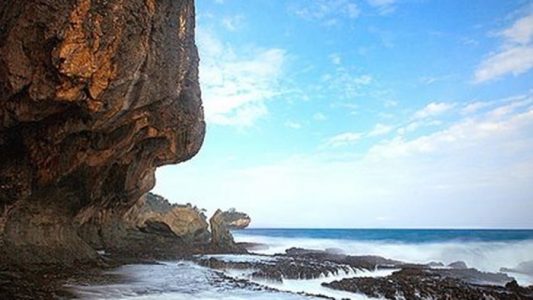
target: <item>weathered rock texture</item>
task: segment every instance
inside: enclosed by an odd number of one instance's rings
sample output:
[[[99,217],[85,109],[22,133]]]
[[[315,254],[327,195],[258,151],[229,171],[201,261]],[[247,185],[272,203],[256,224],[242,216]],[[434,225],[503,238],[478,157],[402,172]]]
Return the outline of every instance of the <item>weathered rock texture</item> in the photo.
[[[125,220],[133,224],[142,231],[158,230],[160,228],[168,227],[170,234],[173,234],[187,242],[193,244],[205,244],[209,242],[210,236],[205,214],[195,206],[190,205],[170,204],[168,200],[158,195],[152,193],[148,193],[139,200],[140,205],[136,205],[129,210],[125,216]]]
[[[242,229],[247,228],[251,221],[251,218],[245,213],[239,212],[232,208],[232,209],[225,211],[222,213],[222,217],[224,221],[229,229]]]
[[[194,39],[194,8],[192,0],[2,0],[0,4],[0,165],[0,257],[10,262],[41,263],[91,261],[97,254],[78,235],[77,229],[85,224],[98,224],[125,214],[154,184],[154,169],[161,165],[181,162],[194,156],[202,144],[205,128],[198,81],[198,57]]]
[[[222,252],[243,253],[247,252],[244,248],[236,244],[231,233],[228,228],[224,218],[224,214],[219,208],[209,220],[210,224],[211,234],[211,248],[213,252]]]
[[[152,259],[170,259],[181,256],[186,256],[193,253],[205,251],[209,243],[211,237],[206,220],[206,217],[201,210],[191,205],[170,204],[168,200],[161,196],[152,193],[148,193],[143,196],[123,215],[116,214],[106,218],[102,221],[85,223],[78,228],[78,234],[95,249],[103,250],[122,260],[128,260],[137,258]]]

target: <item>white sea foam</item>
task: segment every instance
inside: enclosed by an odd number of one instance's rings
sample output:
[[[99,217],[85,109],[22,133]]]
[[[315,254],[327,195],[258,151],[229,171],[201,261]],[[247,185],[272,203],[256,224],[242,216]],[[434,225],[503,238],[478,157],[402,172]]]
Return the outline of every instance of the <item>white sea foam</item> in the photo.
[[[318,249],[337,248],[343,250],[346,254],[357,255],[376,255],[412,263],[427,263],[433,261],[441,262],[447,264],[456,261],[463,261],[470,267],[489,272],[497,272],[503,267],[512,268],[525,261],[533,260],[533,240],[500,242],[456,241],[420,243],[411,243],[376,241],[364,241],[306,238],[292,238],[251,235],[235,232],[234,237],[237,242],[249,242],[266,244],[269,248],[253,251],[257,253],[266,254],[283,253],[287,248],[296,247],[311,249]],[[533,283],[533,276],[508,273],[515,278],[522,284],[528,285]]]
[[[252,263],[259,262],[265,262],[274,261],[278,258],[272,256],[264,255],[256,255],[236,254],[215,254],[211,255],[201,255],[201,256],[206,258],[210,258],[212,257],[222,261],[229,262],[239,263],[242,262],[248,262]]]
[[[351,268],[347,271],[341,270],[336,274],[324,274],[318,278],[314,279],[291,279],[283,278],[282,282],[251,278],[250,276],[253,270],[226,270],[226,274],[235,278],[239,278],[248,279],[252,281],[281,291],[285,291],[295,293],[305,293],[319,295],[323,295],[339,299],[351,299],[356,300],[371,299],[362,294],[357,294],[328,288],[320,285],[325,282],[330,282],[347,278],[360,277],[380,277],[387,276],[396,271],[392,269],[371,271],[367,270],[356,270]]]
[[[153,299],[188,300],[192,299],[215,300],[243,300],[247,299],[258,300],[276,299],[285,300],[295,300],[310,299],[306,297],[287,293],[264,291],[257,291],[236,288],[230,285],[214,285],[211,280],[215,275],[213,271],[190,262],[169,262],[158,265],[128,265],[118,268],[111,273],[127,276],[127,282],[117,284],[80,286],[72,285],[68,287],[81,299]]]

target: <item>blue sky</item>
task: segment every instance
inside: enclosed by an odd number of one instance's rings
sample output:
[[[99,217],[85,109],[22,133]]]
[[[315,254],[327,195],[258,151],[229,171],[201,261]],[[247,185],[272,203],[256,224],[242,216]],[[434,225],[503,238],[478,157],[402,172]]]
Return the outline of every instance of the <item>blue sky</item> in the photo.
[[[198,0],[197,5],[197,43],[201,57],[200,76],[207,126],[207,135],[201,152],[189,162],[158,169],[155,191],[175,202],[190,202],[208,209],[235,207],[250,214],[256,227],[464,227],[533,228],[533,41],[533,5],[531,1],[327,0],[306,1],[238,0]]]

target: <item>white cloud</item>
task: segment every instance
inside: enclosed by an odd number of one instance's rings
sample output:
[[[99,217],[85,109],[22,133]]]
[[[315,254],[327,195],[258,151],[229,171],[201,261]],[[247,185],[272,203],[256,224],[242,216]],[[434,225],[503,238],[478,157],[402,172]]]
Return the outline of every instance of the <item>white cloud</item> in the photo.
[[[372,84],[373,80],[372,76],[368,74],[354,74],[343,68],[338,68],[334,75],[328,74],[323,75],[321,79],[323,86],[323,90],[329,90],[331,94],[335,94],[339,98],[345,100],[351,100],[362,95],[362,90],[363,88]]]
[[[336,65],[340,65],[341,63],[341,56],[337,53],[333,53],[329,55],[330,60],[332,63],[332,64]]]
[[[317,226],[317,219],[322,227],[472,227],[532,227],[533,223],[530,215],[533,208],[531,183],[533,179],[533,107],[526,105],[514,109],[512,113],[496,117],[492,112],[524,100],[531,99],[531,95],[520,100],[500,101],[489,111],[474,117],[468,116],[434,132],[412,138],[399,137],[379,142],[362,155],[352,154],[353,149],[332,149],[326,153],[321,149],[320,153],[288,157],[272,163],[241,167],[229,163],[230,167],[204,168],[197,159],[186,163],[171,172],[171,167],[159,169],[156,190],[171,199],[187,199],[212,211],[224,205],[237,207],[253,216],[253,226],[308,227]],[[353,133],[337,140],[357,140],[358,133]],[[375,221],[380,216],[387,216],[387,220]],[[174,188],[176,181],[181,183],[181,189]]]
[[[517,76],[530,70],[533,66],[533,46],[517,46],[502,51],[490,56],[480,64],[475,73],[475,82],[479,83],[498,78],[510,74]]]
[[[268,112],[265,102],[282,93],[279,81],[286,58],[286,52],[282,49],[275,48],[265,49],[237,49],[231,45],[222,43],[213,33],[201,29],[197,30],[197,40],[201,59],[200,64],[200,82],[202,89],[202,95],[207,121],[216,124],[242,126],[251,126],[259,118]]]
[[[529,44],[532,40],[533,36],[533,13],[516,21],[511,27],[506,29],[501,32],[502,37],[503,36],[510,42],[523,45]]]
[[[326,141],[325,145],[329,147],[337,147],[349,145],[354,143],[361,139],[362,135],[361,133],[355,132],[346,132],[344,133],[338,134],[330,138]]]
[[[381,15],[382,14],[388,14],[394,12],[395,8],[396,0],[367,0],[367,1],[370,5],[377,8]]]
[[[394,100],[389,100],[391,99],[387,100],[384,103],[385,108],[390,108],[398,106],[398,101]]]
[[[322,25],[327,25],[329,26],[338,24],[338,18],[342,17],[352,19],[354,19],[358,17],[360,13],[359,9],[355,2],[348,0],[318,0],[314,1],[302,1],[300,5],[289,8],[291,12],[300,17],[307,20],[314,20],[323,21]]]
[[[317,121],[323,121],[327,120],[327,119],[326,115],[322,114],[324,113],[318,112],[313,115],[313,119]]]
[[[530,14],[515,21],[513,25],[506,29],[500,32],[499,36],[503,37],[503,44],[498,52],[491,54],[484,60],[480,64],[474,72],[474,83],[480,83],[503,77],[509,75],[517,76],[527,72],[533,68],[533,46],[532,42],[533,36],[533,14]]]
[[[417,119],[422,119],[430,117],[433,117],[444,113],[448,111],[455,106],[453,105],[455,104],[440,102],[431,102],[422,109],[418,111],[414,114],[414,118]]]
[[[475,113],[484,108],[490,105],[488,102],[478,101],[470,103],[469,103],[464,106],[461,110],[461,114],[466,115]]]
[[[229,31],[237,31],[242,25],[244,18],[244,17],[240,15],[236,15],[234,16],[226,16],[222,18],[221,23],[223,27]]]
[[[423,154],[446,154],[452,151],[462,151],[473,147],[479,150],[481,155],[482,152],[492,148],[499,148],[495,145],[489,145],[494,142],[498,144],[502,143],[510,147],[514,143],[507,140],[515,139],[511,135],[519,133],[523,139],[533,142],[532,138],[523,135],[527,133],[527,129],[532,129],[533,125],[533,108],[520,112],[515,110],[517,103],[510,104],[502,105],[490,111],[477,119],[467,118],[453,124],[447,128],[427,135],[418,137],[411,140],[406,140],[401,137],[397,137],[387,142],[375,146],[369,150],[369,155],[378,157],[378,159],[412,156]],[[487,149],[482,150],[486,145]]]
[[[375,127],[366,135],[370,137],[371,137],[384,135],[389,133],[390,132],[394,129],[392,126],[379,123],[375,125]]]
[[[303,127],[302,126],[300,123],[293,121],[289,121],[291,120],[287,121],[286,121],[284,125],[289,128],[295,129],[299,129]]]
[[[400,227],[450,226],[459,227],[479,226],[484,227],[533,226],[529,215],[533,205],[531,201],[531,183],[533,179],[533,155],[530,150],[533,146],[533,112],[529,110],[515,114],[497,122],[487,115],[475,120],[464,119],[436,133],[413,139],[397,139],[386,142],[373,149],[365,157],[345,156],[321,156],[313,155],[293,157],[270,164],[237,169],[233,168],[221,168],[215,173],[202,171],[192,163],[181,165],[179,175],[158,169],[158,184],[156,190],[173,199],[194,199],[195,204],[213,211],[223,203],[237,207],[253,216],[255,226],[307,227],[316,225],[316,220],[320,218],[320,226],[329,227],[389,226]],[[391,221],[376,222],[376,216],[387,216]],[[178,192],[175,188],[175,182],[181,182],[183,187]],[[493,217],[497,211],[498,218],[487,218],[487,214]],[[440,213],[434,214],[436,206]]]

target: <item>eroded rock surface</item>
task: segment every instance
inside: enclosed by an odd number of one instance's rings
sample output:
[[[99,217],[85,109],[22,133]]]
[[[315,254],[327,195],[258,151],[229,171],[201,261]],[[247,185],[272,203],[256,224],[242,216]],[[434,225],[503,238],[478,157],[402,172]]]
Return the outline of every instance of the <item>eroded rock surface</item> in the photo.
[[[5,0],[0,2],[0,253],[2,263],[68,263],[90,261],[97,257],[96,252],[78,234],[78,228],[88,224],[103,224],[122,217],[154,184],[155,167],[187,160],[197,153],[203,141],[205,127],[198,80],[198,57],[194,39],[194,6],[192,0],[55,0],[51,1]]]
[[[533,299],[533,287],[526,288],[518,286],[516,281],[510,281],[505,286],[487,285],[478,285],[469,283],[454,276],[447,276],[438,272],[439,271],[417,268],[406,268],[385,277],[355,277],[321,284],[324,286],[335,289],[357,293],[362,293],[370,297],[382,297],[388,299],[411,299],[415,300],[430,299],[463,299],[467,300],[490,299]]]
[[[144,231],[157,230],[158,224],[165,224],[159,227],[169,226],[170,233],[175,235],[188,243],[196,243],[205,244],[209,242],[210,238],[209,227],[204,214],[200,209],[190,204],[185,205],[177,204],[172,204],[166,199],[161,196],[152,193],[148,193],[140,199],[140,205],[136,205],[126,213],[125,220],[135,224],[136,227]]]
[[[244,248],[236,244],[231,233],[228,228],[224,217],[224,213],[219,209],[218,209],[209,220],[211,232],[211,247],[212,251],[216,252],[237,253],[241,252],[244,253],[247,251]]]
[[[233,207],[232,209],[222,212],[222,216],[226,225],[229,229],[244,229],[250,225],[251,219],[246,213],[236,211]]]

